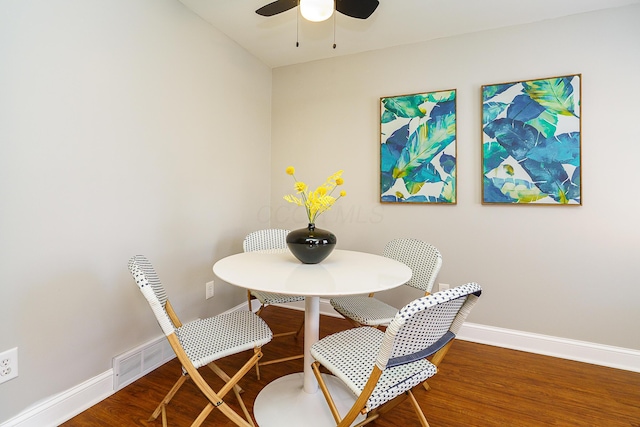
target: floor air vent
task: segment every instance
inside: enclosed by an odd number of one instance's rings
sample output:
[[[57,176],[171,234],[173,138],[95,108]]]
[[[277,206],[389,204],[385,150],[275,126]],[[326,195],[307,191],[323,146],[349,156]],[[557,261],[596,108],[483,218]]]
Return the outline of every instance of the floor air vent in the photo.
[[[163,336],[118,356],[113,359],[114,385],[114,391],[117,391],[129,384],[142,377],[175,357],[175,355],[166,338]]]

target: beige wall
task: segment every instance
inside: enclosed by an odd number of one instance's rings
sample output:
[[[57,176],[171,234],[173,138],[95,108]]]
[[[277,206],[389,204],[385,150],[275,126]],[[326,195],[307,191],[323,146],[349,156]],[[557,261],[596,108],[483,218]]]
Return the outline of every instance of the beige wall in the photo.
[[[241,237],[251,230],[267,225],[257,220],[256,207],[269,204],[271,70],[174,0],[1,0],[0,5],[0,322],[0,351],[19,347],[19,377],[0,385],[0,424],[32,405],[111,369],[111,358],[160,335],[161,331],[126,269],[129,256],[144,253],[154,262],[183,320],[219,313],[244,301],[244,291],[221,284],[212,300],[204,301],[205,283],[214,278],[211,268],[213,260],[241,250]]]
[[[439,281],[455,285],[477,280],[486,291],[469,320],[481,324],[639,350],[640,336],[635,330],[640,321],[640,287],[633,271],[640,255],[640,200],[636,193],[640,147],[635,125],[640,115],[640,57],[637,53],[640,40],[640,6],[632,6],[542,22],[275,69],[273,78],[272,225],[299,228],[305,224],[303,213],[286,204],[281,197],[291,190],[291,180],[283,171],[288,164],[297,167],[297,177],[315,186],[336,169],[344,169],[346,197],[316,225],[336,232],[339,248],[380,252],[385,242],[396,237],[415,237],[431,242],[442,250],[444,262]],[[583,201],[583,207],[481,206],[480,85],[571,74],[583,73]],[[457,88],[458,134],[458,204],[454,206],[417,205],[413,206],[379,204],[379,97]],[[399,307],[417,294],[391,291],[381,297]]]
[[[344,168],[348,196],[318,223],[337,232],[341,248],[379,252],[386,241],[397,236],[415,236],[432,242],[442,250],[445,262],[439,281],[455,284],[476,280],[487,290],[469,320],[478,323],[640,350],[640,338],[632,329],[640,320],[637,304],[640,288],[630,271],[639,254],[639,203],[634,191],[638,179],[635,159],[640,151],[633,125],[638,118],[640,60],[637,55],[640,7],[625,8],[284,68],[271,71],[174,0],[1,0],[0,7],[0,235],[0,351],[19,346],[20,377],[0,385],[0,423],[29,407],[110,369],[112,357],[159,335],[159,329],[126,270],[126,260],[135,253],[146,253],[157,267],[183,320],[220,312],[243,301],[243,291],[220,284],[213,300],[204,301],[204,282],[212,280],[211,261],[241,250],[242,235],[269,224],[294,228],[304,225],[304,216],[280,198],[292,188],[283,168],[294,164],[304,180],[319,182],[338,168]],[[577,208],[480,206],[480,84],[583,73],[584,206]],[[459,205],[455,206],[385,206],[378,204],[378,97],[449,88],[458,88]],[[398,306],[414,295],[400,292],[382,296]]]

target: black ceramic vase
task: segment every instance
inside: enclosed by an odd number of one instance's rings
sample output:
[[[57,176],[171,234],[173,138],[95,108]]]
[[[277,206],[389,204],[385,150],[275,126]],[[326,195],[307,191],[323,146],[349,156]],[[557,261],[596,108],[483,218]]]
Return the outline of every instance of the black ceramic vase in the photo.
[[[315,224],[310,223],[308,227],[292,231],[287,235],[286,240],[288,247],[295,257],[303,263],[308,264],[315,264],[319,263],[327,257],[332,252],[335,247],[337,240],[336,236],[330,231],[315,228]]]

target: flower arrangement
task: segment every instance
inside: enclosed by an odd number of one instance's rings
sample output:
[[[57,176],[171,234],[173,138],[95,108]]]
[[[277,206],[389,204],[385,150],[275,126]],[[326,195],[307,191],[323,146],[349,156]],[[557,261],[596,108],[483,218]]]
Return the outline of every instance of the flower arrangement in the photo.
[[[346,196],[346,191],[340,191],[337,198],[332,195],[337,186],[343,185],[344,181],[341,176],[344,171],[340,170],[328,177],[326,181],[322,185],[311,191],[305,183],[296,179],[294,167],[290,166],[285,169],[287,174],[292,176],[294,180],[294,186],[297,196],[293,195],[288,195],[284,196],[285,200],[290,203],[305,207],[309,224],[314,224],[318,216],[331,208],[338,199]]]

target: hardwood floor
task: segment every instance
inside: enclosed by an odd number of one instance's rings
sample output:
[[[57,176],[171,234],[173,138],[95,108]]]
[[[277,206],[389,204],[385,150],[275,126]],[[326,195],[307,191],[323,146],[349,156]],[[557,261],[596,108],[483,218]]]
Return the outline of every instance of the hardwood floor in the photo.
[[[429,381],[431,391],[418,387],[414,393],[432,427],[509,426],[557,426],[640,427],[640,374],[462,341],[456,341],[441,365],[439,373]],[[175,359],[63,424],[64,427],[120,426],[162,426],[161,420],[146,422],[149,416],[180,374],[180,364]],[[168,405],[167,414],[169,426],[189,426],[207,402],[189,380]],[[261,367],[262,379],[256,382],[255,371],[250,371],[240,383],[245,390],[242,397],[251,411],[255,397],[262,387],[280,376],[302,370],[302,360]],[[420,426],[409,402],[405,402],[369,425],[375,427],[409,427]],[[302,319],[302,312],[270,306],[262,315],[275,332],[288,330]],[[274,340],[264,348],[264,360],[300,353],[303,338],[282,337]],[[321,336],[350,327],[345,320],[323,316],[321,320]],[[219,366],[232,373],[249,357],[247,353],[220,361]],[[229,427],[234,425],[215,410],[205,421],[204,426]],[[219,389],[222,382],[206,368],[201,371],[215,390]],[[241,412],[234,396],[230,394],[225,400],[237,411]]]

